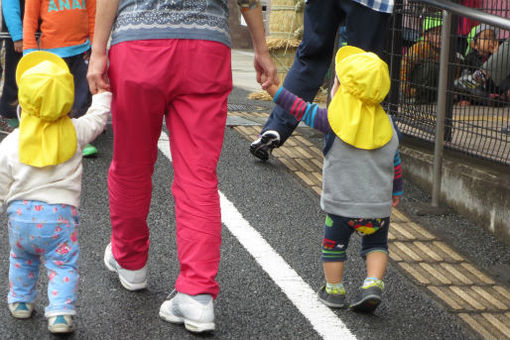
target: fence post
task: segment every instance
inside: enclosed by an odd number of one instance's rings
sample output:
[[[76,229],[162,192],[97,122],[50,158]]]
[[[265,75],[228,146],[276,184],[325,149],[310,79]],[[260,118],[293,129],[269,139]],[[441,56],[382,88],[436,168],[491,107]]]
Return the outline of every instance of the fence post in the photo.
[[[443,21],[441,33],[441,45],[439,71],[438,95],[437,100],[437,111],[435,136],[434,155],[433,173],[432,194],[432,207],[439,207],[440,196],[441,192],[441,180],[443,153],[444,146],[445,124],[447,97],[448,65],[450,44],[451,15],[448,11],[444,10],[442,12]]]

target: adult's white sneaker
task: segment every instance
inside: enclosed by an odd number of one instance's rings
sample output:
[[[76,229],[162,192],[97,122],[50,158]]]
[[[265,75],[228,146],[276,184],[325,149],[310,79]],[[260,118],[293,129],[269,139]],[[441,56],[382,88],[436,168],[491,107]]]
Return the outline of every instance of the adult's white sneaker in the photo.
[[[119,280],[124,288],[128,290],[133,291],[144,289],[147,287],[147,270],[146,266],[138,270],[128,270],[123,268],[118,264],[113,255],[111,247],[111,243],[109,243],[105,249],[104,260],[105,265],[110,271],[118,273]]]
[[[159,314],[161,318],[169,322],[180,324],[184,323],[185,328],[189,331],[197,333],[214,331],[215,327],[214,318],[214,305],[212,296],[208,294],[202,294],[194,296],[178,292],[174,290],[168,297],[166,301],[161,305]]]

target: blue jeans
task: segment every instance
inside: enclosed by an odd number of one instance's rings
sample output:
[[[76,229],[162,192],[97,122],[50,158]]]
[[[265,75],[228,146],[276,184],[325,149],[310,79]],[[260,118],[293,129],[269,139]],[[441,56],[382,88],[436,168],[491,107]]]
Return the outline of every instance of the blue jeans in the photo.
[[[75,99],[70,114],[69,114],[71,118],[77,118],[83,116],[87,111],[91,103],[91,95],[86,77],[88,69],[88,59],[85,58],[90,54],[90,50],[84,53],[74,56],[63,58],[67,64],[74,78],[75,94]]]
[[[4,70],[3,74],[4,74],[3,85],[0,89],[0,115],[8,119],[17,118],[16,111],[18,103],[18,89],[15,77],[15,73],[18,63],[22,56],[22,53],[19,53],[14,50],[14,42],[10,39],[2,39],[0,50],[3,46],[5,53],[4,63],[2,66]]]
[[[359,47],[365,50],[374,52],[380,55],[383,50],[388,23],[389,14],[375,11],[351,0],[307,0],[304,15],[304,28],[303,39],[297,50],[294,61],[282,85],[291,92],[307,101],[312,101],[323,82],[325,75],[329,67],[334,50],[336,33],[341,23],[346,26],[346,36],[348,44]],[[295,118],[276,105],[261,132],[269,130],[276,130],[280,133],[281,145],[290,136],[298,124]]]
[[[9,284],[8,303],[24,302],[32,304],[36,297],[36,286],[41,258],[43,258],[47,270],[48,280],[48,294],[49,304],[45,309],[45,316],[49,317],[54,315],[75,314],[75,305],[78,280],[79,276],[77,266],[79,251],[77,236],[79,221],[79,215],[75,207],[63,204],[48,204],[37,201],[12,201],[7,209],[9,233],[10,250]]]

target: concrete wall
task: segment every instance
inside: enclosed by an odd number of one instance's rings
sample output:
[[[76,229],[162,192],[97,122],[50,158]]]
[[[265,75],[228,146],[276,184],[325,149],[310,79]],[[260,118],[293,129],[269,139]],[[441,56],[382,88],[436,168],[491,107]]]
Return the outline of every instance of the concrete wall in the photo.
[[[468,217],[478,222],[489,232],[495,234],[497,238],[510,245],[510,167],[474,159],[446,150],[444,154],[441,188],[441,203],[446,204],[460,214]],[[400,149],[404,176],[429,194],[432,188],[433,168],[433,149],[413,139],[405,138]]]

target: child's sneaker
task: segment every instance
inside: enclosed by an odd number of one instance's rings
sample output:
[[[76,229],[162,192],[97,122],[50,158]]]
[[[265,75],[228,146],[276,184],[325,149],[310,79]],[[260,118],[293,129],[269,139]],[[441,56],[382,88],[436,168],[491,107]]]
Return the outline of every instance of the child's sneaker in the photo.
[[[384,288],[384,284],[382,280],[370,280],[366,279],[363,285],[360,289],[359,294],[354,303],[349,306],[349,309],[355,312],[364,313],[370,313],[374,311],[378,306],[381,302],[382,298],[382,293]]]
[[[146,266],[138,270],[130,270],[124,269],[118,264],[113,255],[111,247],[111,243],[109,243],[105,249],[104,260],[105,265],[110,271],[118,273],[119,279],[123,287],[131,291],[139,290],[147,288],[147,280],[146,278],[147,270]]]
[[[472,73],[464,74],[454,81],[454,86],[456,90],[467,93],[470,95],[477,97],[484,98],[488,97],[488,91],[486,90],[487,78],[482,70],[477,70]]]
[[[55,315],[48,318],[48,330],[52,333],[69,333],[74,332],[74,325],[73,320],[71,315]]]
[[[184,323],[185,328],[189,331],[198,333],[214,331],[215,327],[214,318],[214,308],[212,295],[206,294],[202,294],[194,296],[178,292],[175,289],[168,297],[166,301],[161,305],[159,314],[161,318],[169,322],[181,324]]]
[[[30,318],[32,314],[33,310],[33,305],[29,303],[21,302],[15,302],[17,303],[12,303],[8,304],[8,307],[13,317],[20,319],[23,319]]]
[[[98,152],[97,148],[90,144],[88,144],[83,148],[82,152],[82,156],[85,157],[92,157],[96,156]]]
[[[320,301],[326,305],[332,308],[343,308],[345,305],[345,290],[343,290],[336,292],[328,292],[325,285],[324,287],[323,285],[317,293],[317,295]]]
[[[15,129],[9,125],[7,119],[0,116],[0,132],[4,134],[8,134],[10,133]]]
[[[256,157],[263,161],[267,161],[272,150],[279,145],[280,141],[280,136],[278,132],[274,130],[267,130],[255,141],[251,143],[250,148],[250,152]]]

